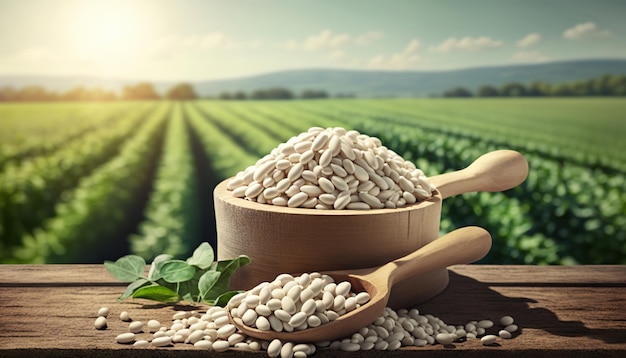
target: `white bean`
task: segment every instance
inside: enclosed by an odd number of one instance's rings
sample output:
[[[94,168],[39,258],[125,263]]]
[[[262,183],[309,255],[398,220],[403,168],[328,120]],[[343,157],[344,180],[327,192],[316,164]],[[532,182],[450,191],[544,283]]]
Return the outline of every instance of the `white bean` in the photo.
[[[331,155],[336,156],[340,154],[342,144],[341,137],[336,135],[331,137],[328,146],[328,150],[333,154]]]
[[[287,206],[294,208],[298,207],[304,203],[308,198],[308,194],[303,192],[298,192],[289,199],[287,203]]]
[[[256,322],[258,315],[254,309],[249,309],[243,314],[242,319],[243,323],[249,326],[251,326]]]
[[[270,324],[270,328],[274,331],[279,332],[283,331],[283,326],[284,328],[283,322],[275,316],[273,315],[271,315],[267,317]]]
[[[280,357],[283,358],[291,358],[293,354],[293,348],[294,344],[290,342],[285,342],[281,348],[280,353]]]
[[[193,342],[194,347],[205,349],[209,350],[213,348],[213,344],[211,341],[207,340],[201,340],[194,343]]]
[[[316,301],[311,298],[310,298],[303,302],[301,309],[301,312],[305,313],[308,316],[312,315],[317,309]],[[313,291],[309,290],[307,291],[311,292]]]
[[[197,330],[195,331],[194,331],[189,335],[185,341],[187,343],[194,344],[203,339],[205,335],[203,330]]]
[[[258,329],[263,331],[267,331],[271,329],[271,326],[269,321],[266,317],[262,316],[259,316],[256,320],[255,325]]]
[[[134,321],[129,324],[129,331],[133,333],[138,333],[142,332],[143,328],[143,323],[140,321]]]
[[[120,320],[125,322],[129,322],[132,321],[128,312],[126,311],[122,311],[120,314]]]
[[[136,337],[135,333],[129,332],[130,333],[125,333],[119,334],[116,338],[116,342],[122,344],[127,344],[132,343],[134,342]]]
[[[435,338],[437,342],[443,345],[448,345],[452,343],[454,341],[455,337],[453,334],[447,333],[438,333]]]
[[[282,342],[278,339],[273,339],[268,346],[267,351],[268,356],[272,358],[274,358],[279,356],[282,348]]]
[[[514,321],[513,317],[509,316],[504,316],[500,318],[500,324],[503,326],[508,326],[513,324],[514,322]]]
[[[366,303],[370,300],[370,296],[369,293],[365,292],[361,292],[357,294],[355,298],[357,304],[362,305]]]
[[[212,343],[212,349],[216,352],[223,352],[227,351],[230,347],[230,345],[228,341],[224,340],[218,340]]]
[[[351,289],[352,288],[350,282],[348,281],[345,281],[338,283],[335,289],[335,294],[338,296],[347,296]]]
[[[94,325],[97,330],[103,330],[107,328],[107,321],[106,317],[102,316],[100,316],[95,320]]]
[[[236,327],[234,325],[230,324],[226,324],[218,329],[217,332],[217,336],[222,339],[226,338],[230,335],[234,333],[236,331]]]
[[[106,307],[102,307],[98,310],[97,315],[99,317],[108,317],[108,316],[110,312],[110,308]]]
[[[490,328],[493,326],[493,321],[489,320],[480,320],[476,325],[476,327],[481,328],[485,328],[483,329]]]
[[[227,338],[227,340],[230,345],[230,346],[234,346],[239,343],[243,342],[246,338],[247,337],[240,333],[234,333]]]
[[[189,316],[189,313],[185,311],[179,311],[174,314],[172,318],[175,320],[186,318],[190,317]]]
[[[297,310],[295,302],[290,296],[285,296],[281,301],[281,305],[283,310],[290,314],[294,314]]]
[[[308,315],[304,312],[300,311],[300,312],[295,313],[291,318],[288,323],[292,326],[297,327],[306,322],[307,316]]]
[[[494,335],[487,335],[481,338],[481,343],[484,345],[494,345],[498,337]]]
[[[287,312],[286,311],[281,309],[278,309],[274,311],[274,316],[283,322],[287,323],[291,319],[292,315]]]

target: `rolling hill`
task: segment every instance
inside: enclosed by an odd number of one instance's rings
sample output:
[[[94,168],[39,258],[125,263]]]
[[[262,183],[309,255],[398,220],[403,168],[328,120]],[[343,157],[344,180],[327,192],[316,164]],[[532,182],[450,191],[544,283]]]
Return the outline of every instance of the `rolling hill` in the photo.
[[[281,71],[246,77],[217,80],[196,81],[192,82],[197,92],[202,96],[215,96],[223,92],[243,91],[247,93],[259,89],[274,87],[286,87],[297,93],[305,89],[325,90],[333,96],[339,93],[350,94],[360,97],[392,97],[396,96],[421,97],[438,94],[453,87],[460,86],[473,90],[481,85],[488,84],[498,86],[508,82],[530,83],[537,80],[549,83],[563,83],[599,77],[605,74],[626,75],[626,60],[581,60],[577,61],[555,62],[538,64],[472,68],[444,71],[379,71],[328,69],[308,69]],[[90,87],[99,87],[120,93],[124,85],[133,84],[143,80],[125,80],[91,77],[4,76],[0,75],[0,87],[11,86],[18,88],[30,85],[40,85],[50,90],[62,92],[79,85]],[[163,93],[176,82],[151,81],[159,93]]]

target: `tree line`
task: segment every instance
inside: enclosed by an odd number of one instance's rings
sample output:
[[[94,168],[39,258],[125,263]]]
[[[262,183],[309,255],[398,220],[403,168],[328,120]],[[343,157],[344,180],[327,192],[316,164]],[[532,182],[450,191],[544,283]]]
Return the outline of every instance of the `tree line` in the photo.
[[[0,102],[17,101],[101,101],[124,100],[151,100],[158,99],[189,100],[198,99],[199,96],[192,85],[188,83],[181,83],[172,87],[162,96],[157,92],[152,84],[148,82],[142,82],[137,84],[124,86],[121,95],[98,88],[87,88],[83,86],[79,86],[62,93],[47,90],[41,86],[28,86],[18,89],[11,87],[0,87]],[[218,96],[209,98],[225,100],[284,100],[300,98],[305,99],[329,98],[327,91],[321,90],[308,89],[297,95],[287,88],[277,87],[260,89],[247,93],[243,91],[227,92],[222,92]],[[351,98],[355,95],[347,94],[338,94],[336,98]]]
[[[530,97],[553,96],[626,96],[626,76],[608,75],[608,74],[601,77],[567,83],[557,84],[551,84],[539,81],[526,84],[515,82],[506,83],[499,87],[488,85],[482,85],[474,92],[464,87],[456,87],[443,92],[442,97]]]
[[[119,96],[113,91],[107,91],[100,88],[87,88],[83,86],[78,86],[62,93],[48,90],[41,86],[28,86],[18,89],[9,86],[0,88],[0,102],[17,101],[101,101],[124,100],[147,100],[164,98],[178,100],[197,99],[198,96],[193,86],[187,83],[181,83],[173,86],[167,90],[163,97],[157,92],[152,84],[147,82],[142,82],[137,84],[124,86],[122,92]]]
[[[304,90],[299,96],[289,89],[280,87],[272,87],[274,88],[258,89],[248,93],[243,91],[227,92],[222,92],[216,97],[221,100],[287,100],[299,98],[304,99],[321,99],[330,97],[327,91],[310,89]]]
[[[124,100],[147,100],[158,99],[189,100],[198,99],[199,96],[192,85],[188,83],[179,83],[168,89],[164,95],[160,95],[150,82],[143,82],[131,85],[124,86],[121,95],[99,88],[87,88],[82,85],[61,93],[48,90],[41,86],[28,86],[18,89],[11,87],[0,87],[0,102],[19,101],[101,101]],[[608,75],[602,77],[568,83],[554,84],[538,81],[527,84],[516,82],[505,83],[501,86],[483,85],[474,91],[459,86],[445,91],[440,97],[528,97],[551,96],[626,96],[626,76]],[[250,92],[239,91],[229,92],[222,92],[218,96],[209,98],[224,100],[268,100],[317,99],[330,98],[329,94],[323,90],[307,89],[298,94],[287,88],[279,87],[259,89]],[[334,98],[353,98],[354,94],[336,94]]]

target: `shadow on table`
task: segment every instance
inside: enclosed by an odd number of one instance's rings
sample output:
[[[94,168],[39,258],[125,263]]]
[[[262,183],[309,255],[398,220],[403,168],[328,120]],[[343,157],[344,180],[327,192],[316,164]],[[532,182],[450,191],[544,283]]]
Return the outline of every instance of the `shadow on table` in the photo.
[[[490,283],[483,283],[472,278],[449,271],[450,282],[448,286],[442,293],[430,300],[417,306],[422,314],[431,314],[440,318],[446,323],[455,325],[464,324],[472,320],[491,319],[495,324],[488,332],[499,331],[499,318],[505,315],[512,315],[520,329],[513,334],[513,339],[521,334],[524,328],[531,328],[543,330],[555,335],[569,337],[589,337],[601,340],[608,344],[624,343],[626,335],[626,330],[604,329],[593,329],[586,327],[582,321],[564,321],[559,319],[556,314],[548,309],[530,307],[538,301],[529,298],[505,296],[493,289],[494,285]],[[506,286],[515,287],[515,282]]]

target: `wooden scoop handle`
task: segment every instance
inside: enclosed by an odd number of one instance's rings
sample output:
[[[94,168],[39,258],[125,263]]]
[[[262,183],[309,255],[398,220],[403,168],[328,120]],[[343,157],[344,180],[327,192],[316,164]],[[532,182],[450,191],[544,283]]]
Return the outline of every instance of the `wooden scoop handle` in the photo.
[[[444,199],[456,195],[469,192],[497,192],[507,190],[515,187],[522,183],[526,178],[528,174],[528,163],[521,153],[511,150],[497,150],[485,154],[476,159],[473,163],[466,168],[458,171],[442,174],[430,177],[429,181],[434,184]]]
[[[393,261],[381,267],[380,270],[385,271],[389,276],[389,285],[392,286],[395,282],[399,282],[420,273],[423,273],[457,264],[468,264],[483,258],[490,250],[492,241],[490,235],[485,229],[474,226],[468,226],[456,230],[437,239],[408,255]]]

